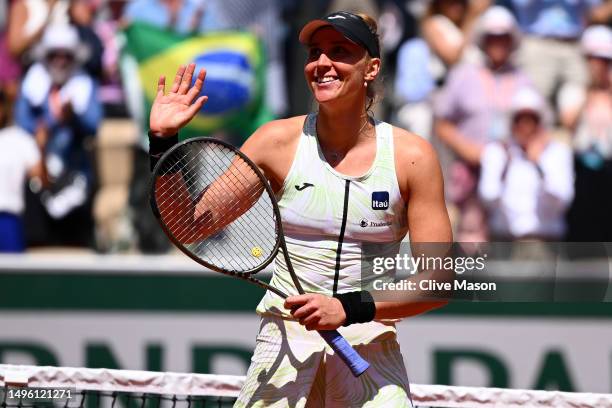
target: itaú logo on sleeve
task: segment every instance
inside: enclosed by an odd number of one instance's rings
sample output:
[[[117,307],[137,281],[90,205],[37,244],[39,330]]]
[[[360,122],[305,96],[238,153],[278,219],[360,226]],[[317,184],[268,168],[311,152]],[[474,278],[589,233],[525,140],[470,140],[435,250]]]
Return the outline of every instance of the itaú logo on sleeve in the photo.
[[[373,211],[374,210],[385,210],[389,208],[389,192],[387,191],[378,191],[372,193],[372,198],[371,203]]]

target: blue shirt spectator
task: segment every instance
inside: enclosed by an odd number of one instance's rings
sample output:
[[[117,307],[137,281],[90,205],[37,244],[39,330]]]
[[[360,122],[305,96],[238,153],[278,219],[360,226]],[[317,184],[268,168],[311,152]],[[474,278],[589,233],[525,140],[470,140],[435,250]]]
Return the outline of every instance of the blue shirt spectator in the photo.
[[[546,37],[575,39],[579,37],[586,25],[589,13],[593,7],[601,4],[601,0],[511,0],[511,5],[518,21],[520,28],[524,33]]]
[[[93,169],[84,147],[83,141],[86,137],[95,135],[102,118],[102,108],[98,95],[98,85],[90,76],[80,69],[80,65],[86,60],[87,51],[80,42],[77,31],[74,27],[65,25],[51,26],[46,30],[41,43],[36,52],[38,61],[26,72],[15,108],[15,123],[33,135],[41,123],[49,130],[49,139],[46,153],[50,177],[57,179],[70,172],[76,171],[84,175],[91,185],[93,179]]]
[[[172,28],[175,32],[186,34],[193,32],[201,32],[220,29],[221,25],[218,22],[218,14],[214,1],[198,0],[135,0],[128,3],[124,11],[124,17],[129,21],[136,21],[150,24],[159,27],[165,27]]]
[[[94,224],[91,208],[95,185],[95,175],[90,153],[85,141],[88,137],[95,136],[103,115],[98,95],[98,84],[81,68],[88,57],[87,47],[80,41],[76,27],[64,24],[55,24],[47,27],[40,43],[34,51],[36,60],[24,77],[15,109],[16,124],[30,133],[43,126],[48,136],[44,155],[49,181],[48,189],[31,189],[31,193],[26,196],[25,228],[28,245],[64,245],[90,247],[93,243]]]

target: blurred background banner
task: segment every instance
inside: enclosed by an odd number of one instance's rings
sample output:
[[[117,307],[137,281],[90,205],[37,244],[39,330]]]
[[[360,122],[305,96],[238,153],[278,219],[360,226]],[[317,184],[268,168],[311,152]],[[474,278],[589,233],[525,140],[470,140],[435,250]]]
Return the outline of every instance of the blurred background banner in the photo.
[[[260,289],[206,270],[190,260],[173,256],[108,256],[82,255],[70,257],[52,254],[18,257],[0,256],[0,362],[5,363],[244,375],[249,364],[260,319],[253,310],[263,294]],[[530,389],[552,389],[581,392],[612,392],[612,303],[531,303],[457,302],[422,316],[403,320],[398,325],[398,338],[403,350],[410,380],[419,383]]]
[[[196,63],[196,73],[202,68],[206,68],[205,92],[209,99],[200,112],[181,132],[181,138],[209,135],[222,131],[237,134],[244,138],[250,134],[258,127],[272,118],[263,96],[265,85],[265,54],[261,42],[254,34],[244,31],[225,31],[187,36],[143,23],[132,23],[125,30],[127,45],[124,52],[133,57],[137,61],[139,78],[143,86],[142,110],[148,113],[157,91],[154,85],[162,74],[166,76],[166,91],[170,89],[178,66],[182,64]],[[144,114],[142,127],[146,129],[148,125],[148,116]]]

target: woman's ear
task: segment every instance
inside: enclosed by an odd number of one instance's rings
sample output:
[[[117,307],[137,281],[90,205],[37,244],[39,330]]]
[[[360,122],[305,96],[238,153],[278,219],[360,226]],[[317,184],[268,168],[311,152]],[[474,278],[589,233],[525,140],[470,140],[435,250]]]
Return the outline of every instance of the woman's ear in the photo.
[[[368,62],[366,70],[364,79],[369,82],[374,81],[378,75],[381,67],[381,59],[379,58],[371,58]]]

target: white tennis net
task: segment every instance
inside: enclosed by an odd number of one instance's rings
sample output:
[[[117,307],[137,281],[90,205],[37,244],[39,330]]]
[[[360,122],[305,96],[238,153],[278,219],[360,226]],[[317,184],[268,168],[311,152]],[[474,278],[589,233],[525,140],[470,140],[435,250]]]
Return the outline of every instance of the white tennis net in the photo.
[[[245,378],[240,376],[123,370],[33,366],[0,364],[1,405],[6,408],[19,407],[50,406],[49,401],[38,403],[30,398],[9,398],[8,390],[53,389],[72,390],[71,399],[51,401],[53,406],[78,407],[115,407],[118,403],[124,406],[153,408],[160,407],[225,407],[233,405]],[[504,407],[605,408],[612,407],[612,394],[580,393],[475,387],[411,384],[413,402],[417,407],[456,408]]]

